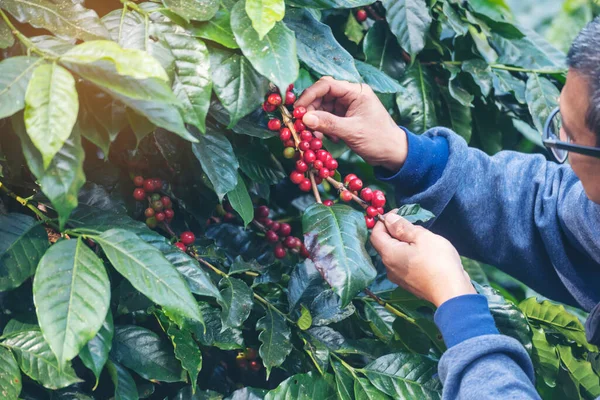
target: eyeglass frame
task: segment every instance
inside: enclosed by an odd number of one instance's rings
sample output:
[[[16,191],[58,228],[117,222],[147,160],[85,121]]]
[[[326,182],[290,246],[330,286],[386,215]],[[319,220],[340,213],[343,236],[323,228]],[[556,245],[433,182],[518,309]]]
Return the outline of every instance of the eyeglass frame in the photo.
[[[562,164],[566,161],[570,152],[598,158],[600,158],[600,148],[596,147],[579,145],[574,144],[563,141],[549,138],[551,135],[550,128],[553,118],[560,112],[560,108],[556,108],[549,115],[544,126],[542,142],[555,161]],[[563,160],[558,159],[552,150],[553,149],[567,150],[567,154]],[[560,138],[560,132],[556,136]]]

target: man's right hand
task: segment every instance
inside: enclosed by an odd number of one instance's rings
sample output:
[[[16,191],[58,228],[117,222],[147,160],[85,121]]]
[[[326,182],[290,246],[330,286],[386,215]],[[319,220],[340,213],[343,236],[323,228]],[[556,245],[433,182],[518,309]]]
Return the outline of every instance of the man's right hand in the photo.
[[[338,81],[330,77],[323,77],[313,85],[305,90],[295,104],[295,107],[302,106],[306,107],[308,111],[303,118],[304,124],[315,132],[325,134],[333,140],[341,139],[355,152],[373,166],[381,166],[393,172],[398,171],[405,162],[407,155],[407,142],[406,133],[398,127],[370,87],[365,84],[356,84],[343,81]]]

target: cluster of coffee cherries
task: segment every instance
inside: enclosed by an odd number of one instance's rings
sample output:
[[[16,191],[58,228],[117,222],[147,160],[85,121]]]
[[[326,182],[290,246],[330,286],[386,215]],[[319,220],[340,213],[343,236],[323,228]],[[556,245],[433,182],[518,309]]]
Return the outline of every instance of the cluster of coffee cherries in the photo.
[[[365,221],[368,229],[372,229],[375,225],[377,216],[385,213],[384,208],[386,202],[386,198],[384,192],[377,190],[373,190],[367,187],[363,189],[363,182],[354,174],[348,174],[344,179],[344,183],[347,190],[343,190],[340,195],[340,198],[344,201],[348,202],[352,200],[354,196],[359,196],[365,209]]]
[[[358,22],[363,22],[367,20],[368,16],[366,10],[362,9],[358,9],[356,12],[355,17]]]
[[[134,199],[141,202],[148,201],[148,206],[144,212],[147,226],[154,229],[160,222],[170,223],[174,217],[174,212],[172,208],[172,202],[170,197],[162,195],[159,193],[163,186],[162,180],[158,178],[145,178],[141,176],[135,176],[133,180],[135,187],[133,194]]]
[[[195,236],[193,232],[189,231],[182,232],[179,238],[179,241],[175,243],[175,246],[179,248],[182,251],[186,252],[188,248],[188,246],[192,245],[195,241]]]
[[[245,371],[249,369],[255,372],[260,371],[262,367],[262,363],[258,358],[258,353],[256,349],[249,347],[247,347],[244,351],[240,351],[236,356],[236,364],[240,370]]]
[[[281,259],[285,257],[288,251],[299,253],[302,257],[309,258],[309,253],[300,238],[291,235],[292,227],[287,223],[274,221],[269,218],[270,210],[268,207],[263,205],[256,208],[255,211],[255,221],[262,225],[266,229],[265,238],[267,242],[274,244],[274,254],[276,258]]]

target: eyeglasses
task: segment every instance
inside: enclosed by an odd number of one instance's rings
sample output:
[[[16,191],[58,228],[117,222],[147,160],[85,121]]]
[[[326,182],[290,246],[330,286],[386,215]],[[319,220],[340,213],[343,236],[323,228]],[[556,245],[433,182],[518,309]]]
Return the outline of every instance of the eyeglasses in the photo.
[[[593,157],[600,158],[600,148],[577,145],[572,143],[572,138],[568,136],[568,135],[562,127],[562,121],[559,108],[557,108],[551,112],[544,127],[543,140],[543,145],[547,148],[558,163],[563,163],[567,160],[569,152],[581,154]]]

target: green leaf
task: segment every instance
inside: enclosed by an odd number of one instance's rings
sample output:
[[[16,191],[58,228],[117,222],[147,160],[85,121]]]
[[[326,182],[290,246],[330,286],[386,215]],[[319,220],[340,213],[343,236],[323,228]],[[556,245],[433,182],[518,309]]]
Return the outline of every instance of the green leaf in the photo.
[[[210,21],[194,24],[189,27],[189,31],[194,35],[198,37],[218,43],[225,47],[232,49],[238,49],[239,47],[235,39],[230,22],[230,11],[221,8]],[[211,65],[214,69],[217,66]]]
[[[25,108],[25,96],[26,90],[34,70],[43,62],[43,59],[26,56],[17,56],[4,59],[0,63],[0,119],[8,117]]]
[[[446,114],[447,126],[462,137],[469,143],[472,135],[472,114],[471,107],[465,106],[452,97],[447,89],[441,87],[440,91],[446,107]]]
[[[176,382],[183,381],[182,377],[183,373],[180,363],[173,355],[173,348],[169,345],[167,341],[163,340],[155,333],[145,328],[137,326],[124,325],[115,327],[115,334],[111,354],[111,358],[134,371],[142,377],[149,380],[155,380],[167,382]]]
[[[282,20],[285,14],[285,4],[284,0],[246,0],[245,10],[249,18],[251,19],[253,27],[258,34],[260,40],[262,40],[267,33],[275,26],[275,23]]]
[[[266,307],[266,315],[259,320],[256,325],[256,330],[260,331],[259,338],[262,344],[259,349],[259,354],[266,368],[267,381],[273,367],[279,367],[285,360],[292,350],[292,346],[290,341],[291,337],[291,330],[283,316],[273,311],[271,307]]]
[[[303,7],[319,9],[345,9],[354,8],[371,4],[375,2],[374,0],[287,0],[288,3],[296,6]]]
[[[590,362],[576,358],[573,354],[571,347],[563,345],[559,345],[557,346],[561,361],[565,366],[574,380],[581,385],[582,390],[591,398],[597,398],[600,394],[600,379],[591,366]]]
[[[427,4],[425,0],[401,0],[397,1],[391,0],[383,0],[382,3],[386,10],[386,18],[389,24],[391,30],[397,38],[400,45],[411,57],[414,61],[415,56],[425,47],[426,38],[432,21]]]
[[[202,368],[202,355],[198,346],[192,336],[190,331],[186,329],[181,330],[171,323],[167,330],[167,334],[170,338],[173,344],[175,357],[180,361],[182,366],[188,373],[193,392],[195,393],[196,389],[196,383],[198,379],[198,375]]]
[[[367,236],[367,231],[362,214],[345,205],[335,205],[330,208],[317,203],[305,210],[302,221],[306,245],[317,269],[342,300],[342,307],[348,305],[356,294],[368,286],[376,278],[376,272],[364,246]]]
[[[115,400],[138,400],[139,398],[137,387],[133,378],[129,372],[122,366],[115,362],[108,361],[107,365],[107,369],[111,379],[115,388],[114,397]]]
[[[61,365],[77,356],[82,347],[98,333],[106,317],[110,300],[110,283],[102,261],[84,242],[81,238],[74,240],[62,240],[51,247],[40,260],[33,284],[33,296],[39,323],[45,338]]]
[[[64,68],[56,64],[45,64],[39,66],[34,70],[25,95],[25,111],[24,116],[27,133],[42,156],[44,169],[48,168],[52,160],[62,147],[71,134],[76,121],[79,105],[78,97],[73,76]]]
[[[380,391],[372,385],[368,379],[358,377],[360,378],[354,379],[354,389],[356,397],[355,396],[356,400],[389,400],[390,397]]]
[[[235,189],[227,193],[227,197],[230,203],[234,210],[238,212],[242,218],[244,222],[244,226],[247,226],[254,218],[254,206],[251,199],[243,179],[238,172],[237,183]]]
[[[299,335],[304,343],[304,350],[317,369],[322,375],[327,372],[330,359],[330,352],[326,345],[312,336],[308,335],[303,335],[301,334]]]
[[[109,37],[107,30],[101,22],[96,12],[92,10],[84,8],[81,4],[67,1],[58,3],[46,0],[3,0],[2,7],[14,16],[15,19],[22,23],[27,23],[37,28],[41,28],[46,29],[58,36],[74,37],[85,41],[105,39]]]
[[[160,305],[169,313],[188,318],[203,323],[196,301],[181,276],[174,268],[172,264],[154,247],[146,243],[133,233],[122,229],[110,229],[98,236],[91,236],[102,248],[107,257],[116,270],[121,274],[138,290],[154,302]]]
[[[369,322],[369,325],[374,334],[381,340],[387,343],[391,342],[394,338],[395,332],[394,334],[393,324],[396,317],[388,311],[382,306],[377,303],[368,301],[363,301],[363,311],[365,320]]]
[[[326,375],[323,377],[317,373],[313,372],[303,374],[294,375],[285,380],[276,388],[267,393],[264,400],[312,400],[316,399],[323,400],[331,400],[335,399],[335,392],[333,386],[333,380],[331,375]]]
[[[426,222],[436,217],[434,214],[427,210],[422,208],[419,204],[409,204],[408,205],[404,205],[399,208],[397,214],[403,217],[410,222],[414,224],[418,222]]]
[[[416,63],[408,69],[400,81],[402,90],[398,92],[396,99],[402,121],[407,121],[402,124],[415,133],[423,133],[428,129],[437,125],[437,119],[434,100],[434,87],[428,72],[422,67],[420,63]]]
[[[10,350],[0,346],[0,392],[6,400],[18,400],[22,387],[22,381],[19,366],[12,353]]]
[[[223,277],[218,286],[222,287],[221,294],[224,300],[222,307],[221,318],[224,326],[233,328],[240,327],[250,314],[253,303],[253,292],[244,281],[236,278]]]
[[[337,397],[341,400],[355,400],[354,391],[354,381],[353,377],[347,368],[342,365],[339,361],[335,360],[330,360],[335,377]]]
[[[342,307],[340,298],[332,289],[327,289],[317,295],[310,305],[310,311],[312,315],[312,321],[315,326],[327,325],[339,322],[351,316],[355,311],[355,306],[351,303],[344,307]]]
[[[214,84],[214,90],[218,98],[229,114],[230,118],[229,127],[233,127],[242,118],[258,108],[263,103],[264,95],[268,90],[268,81],[256,72],[246,57],[227,50],[214,48],[216,49],[211,49],[211,55],[212,77]]]
[[[462,70],[470,75],[479,87],[483,96],[488,96],[491,90],[493,83],[493,77],[491,69],[489,65],[484,61],[480,59],[470,59],[472,60],[467,60],[462,63]]]
[[[216,13],[219,8],[219,0],[163,0],[165,5],[172,11],[187,20],[207,21],[211,19]]]
[[[37,179],[43,192],[50,201],[59,215],[59,224],[63,227],[72,211],[78,205],[77,194],[86,181],[83,169],[83,165],[85,153],[81,144],[81,139],[78,125],[76,124],[70,136],[56,155],[46,170],[43,165],[42,156],[26,133],[21,113],[11,118],[14,130],[21,140],[22,149],[29,167]]]
[[[385,21],[377,21],[368,31],[363,42],[363,51],[365,55],[365,61],[395,79],[401,79],[406,69],[406,63],[398,55],[402,51],[396,39],[389,31]]]
[[[111,141],[112,141],[108,131],[95,118],[92,111],[89,110],[87,105],[84,100],[84,103],[80,104],[78,123],[81,136],[88,140],[101,149],[105,156],[109,155]]]
[[[530,114],[532,115],[534,124],[540,133],[542,133],[546,121],[550,114],[558,105],[558,101],[560,93],[557,87],[547,79],[536,74],[530,74],[527,84],[525,95]]]
[[[470,107],[474,97],[472,94],[462,87],[460,83],[459,84],[460,79],[457,79],[458,75],[460,72],[460,68],[454,65],[445,64],[443,67],[451,73],[448,84],[448,91],[452,98],[459,102],[462,106]]]
[[[513,19],[510,7],[506,4],[505,0],[472,0],[468,3],[475,13],[484,15],[495,21],[509,21]]]
[[[324,282],[321,275],[309,257],[305,261],[297,265],[291,274],[288,284],[287,293],[289,312],[291,314],[301,305],[305,305],[309,306],[313,301],[317,295],[324,291]]]
[[[76,375],[70,364],[60,365],[57,359],[44,339],[41,331],[35,330],[17,333],[4,341],[3,345],[10,348],[16,357],[22,372],[45,387],[54,390],[68,386],[78,382],[82,382]]]
[[[224,134],[209,126],[205,135],[195,135],[199,142],[192,145],[192,150],[212,184],[220,200],[222,200],[225,194],[235,189],[237,182],[239,164],[230,142]]]
[[[564,70],[566,73],[566,68],[565,63],[566,59],[565,54],[558,50],[532,30],[520,28],[524,36],[521,38],[507,38],[500,35],[499,33],[492,31],[491,38],[491,42],[498,52],[499,56],[496,62],[502,64],[515,66],[528,69]]]
[[[240,168],[251,181],[271,185],[277,184],[286,177],[285,171],[278,161],[269,151],[266,147],[249,144],[235,149],[239,162]]]
[[[597,347],[587,342],[585,334],[585,330],[582,324],[576,316],[571,314],[565,310],[564,306],[545,300],[540,303],[533,297],[520,302],[519,307],[530,321],[537,325],[541,325],[549,329],[557,331],[569,339],[574,341],[578,344],[593,352],[597,351]]]
[[[208,303],[200,302],[199,306],[205,322],[206,330],[204,330],[204,326],[197,324],[193,325],[195,335],[202,344],[206,346],[213,346],[223,350],[229,350],[242,349],[244,345],[244,341],[242,336],[242,332],[240,329],[223,326],[221,321],[220,312],[217,308],[211,307]]]
[[[129,108],[127,108],[126,111],[127,119],[132,130],[137,140],[136,147],[142,142],[142,140],[156,129],[156,126],[149,121],[148,119]]]
[[[336,40],[329,26],[318,21],[308,10],[298,9],[289,9],[284,20],[287,26],[295,33],[298,57],[309,69],[320,75],[332,76],[337,79],[353,82],[360,82],[360,76],[354,64],[354,58]]]
[[[493,83],[496,95],[501,95],[511,93],[515,96],[516,100],[523,104],[526,103],[525,93],[526,89],[525,82],[513,76],[510,72],[502,70],[493,70]]]
[[[362,40],[365,34],[362,26],[357,20],[353,12],[349,12],[347,20],[344,26],[344,33],[348,39],[358,45]]]
[[[437,368],[436,363],[428,358],[416,354],[406,353],[395,353],[386,355],[377,359],[361,370],[375,387],[386,394],[394,398],[414,398],[441,399],[441,384],[437,377]]]
[[[13,46],[14,42],[15,42],[14,37],[10,28],[3,19],[0,19],[0,49],[4,49]]]
[[[101,373],[108,359],[112,346],[112,342],[114,334],[114,329],[112,313],[109,310],[102,326],[94,338],[93,338],[80,350],[79,357],[85,366],[93,372],[96,378],[96,385],[98,385]]]
[[[301,313],[299,318],[297,322],[298,327],[302,330],[306,330],[310,328],[312,325],[312,317],[309,310],[303,305],[301,307]]]
[[[204,42],[186,33],[179,33],[180,28],[173,25],[171,31],[163,34],[164,38],[175,58],[176,73],[174,78],[173,91],[182,104],[184,121],[197,127],[200,131],[204,132],[206,128],[205,120],[209,108],[212,89],[211,72],[211,67],[208,50]]]
[[[533,345],[532,360],[538,376],[550,387],[555,387],[559,370],[560,360],[556,347],[548,342],[546,337],[545,332],[542,328],[538,328],[532,327],[532,341]]]
[[[27,215],[14,213],[0,216],[0,292],[6,291],[20,286],[23,282],[34,274],[38,263],[46,251],[49,246],[48,236],[43,226],[33,218]]]
[[[356,67],[366,84],[368,84],[375,92],[395,94],[401,90],[400,84],[394,79],[390,77],[382,71],[369,64],[356,60],[355,61]]]
[[[280,88],[285,88],[297,78],[299,66],[296,55],[296,42],[293,32],[281,22],[276,23],[275,25],[263,39],[259,39],[258,34],[251,25],[251,21],[245,10],[245,1],[238,1],[233,8],[231,15],[231,26],[237,42],[243,53],[258,72],[269,79]]]
[[[462,20],[459,14],[455,11],[450,2],[443,2],[442,8],[443,16],[446,17],[445,21],[452,30],[459,36],[465,36],[468,32],[468,26],[466,22]],[[441,16],[440,19],[445,20]]]

